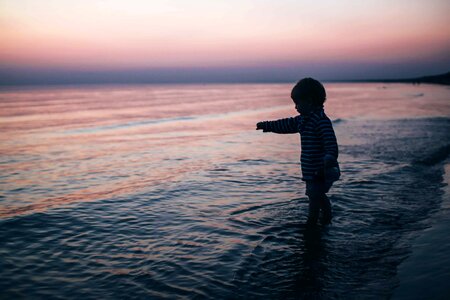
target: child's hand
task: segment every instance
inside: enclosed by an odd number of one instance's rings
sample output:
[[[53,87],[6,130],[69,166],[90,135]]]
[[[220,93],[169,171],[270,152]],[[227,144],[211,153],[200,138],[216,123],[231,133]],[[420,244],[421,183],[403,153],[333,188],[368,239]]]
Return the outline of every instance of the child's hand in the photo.
[[[256,125],[256,130],[263,130],[263,132],[267,131],[265,129],[265,122],[258,122]]]
[[[329,182],[333,182],[339,180],[340,176],[340,170],[339,165],[337,161],[334,157],[326,155],[325,154],[324,161],[324,167],[323,174],[325,181]]]

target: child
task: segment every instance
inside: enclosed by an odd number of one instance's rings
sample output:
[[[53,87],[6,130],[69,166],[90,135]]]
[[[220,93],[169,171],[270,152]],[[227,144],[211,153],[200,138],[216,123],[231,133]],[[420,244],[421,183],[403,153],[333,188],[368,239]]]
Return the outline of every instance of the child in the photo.
[[[331,187],[333,182],[339,179],[340,175],[339,165],[337,161],[338,155],[338,147],[336,137],[330,120],[326,115],[323,108],[323,104],[326,99],[326,93],[322,84],[317,80],[310,78],[304,78],[297,83],[292,90],[291,97],[295,104],[295,108],[300,115],[293,117],[272,121],[266,121],[257,123],[257,130],[261,129],[265,132],[271,132],[283,134],[292,133],[300,133],[301,137],[301,167],[303,176],[302,180],[306,182],[306,194],[309,199],[309,211],[307,224],[312,225],[316,224],[319,216],[320,210],[322,210],[321,224],[330,224],[332,219],[331,204],[326,194]]]

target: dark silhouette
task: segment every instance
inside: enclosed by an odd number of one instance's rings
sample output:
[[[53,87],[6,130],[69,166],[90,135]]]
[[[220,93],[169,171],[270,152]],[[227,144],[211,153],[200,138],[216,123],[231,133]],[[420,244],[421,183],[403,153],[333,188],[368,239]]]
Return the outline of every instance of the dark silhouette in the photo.
[[[372,82],[395,83],[412,83],[413,85],[426,84],[431,84],[450,85],[450,72],[446,72],[446,73],[436,75],[417,77],[411,78],[389,79],[385,79],[353,80],[348,81],[350,82]]]
[[[306,182],[306,194],[309,198],[309,205],[308,224],[313,225],[317,223],[320,211],[322,211],[322,224],[330,224],[332,217],[331,203],[326,194],[332,186],[333,182],[339,179],[340,175],[339,165],[337,161],[338,155],[338,147],[336,137],[330,120],[326,115],[324,111],[323,105],[326,99],[326,92],[322,84],[317,80],[310,78],[304,78],[297,83],[292,90],[291,97],[295,104],[295,108],[300,115],[293,117],[271,121],[266,121],[257,123],[257,130],[261,129],[265,132],[271,132],[283,134],[294,133],[301,133],[301,158],[302,180]]]

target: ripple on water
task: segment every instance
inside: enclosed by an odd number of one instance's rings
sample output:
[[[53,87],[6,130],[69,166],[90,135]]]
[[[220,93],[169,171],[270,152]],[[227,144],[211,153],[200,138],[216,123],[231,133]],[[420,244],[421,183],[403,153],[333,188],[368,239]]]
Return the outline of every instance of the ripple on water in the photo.
[[[351,176],[335,186],[331,196],[334,207],[335,216],[332,227],[307,230],[303,225],[306,219],[307,201],[296,185],[279,187],[256,202],[247,197],[253,190],[242,185],[241,194],[236,190],[231,195],[223,188],[228,184],[232,187],[238,183],[218,181],[201,188],[202,183],[181,183],[168,190],[138,194],[130,198],[124,197],[89,203],[3,220],[0,247],[4,261],[2,288],[14,296],[14,286],[29,289],[34,296],[45,296],[54,293],[71,297],[94,297],[99,295],[117,297],[133,294],[137,296],[206,298],[231,297],[238,294],[246,298],[269,297],[295,298],[299,296],[333,298],[343,294],[353,296],[387,297],[395,284],[395,268],[408,252],[408,243],[403,240],[403,234],[425,227],[427,217],[439,204],[439,198],[428,195],[439,195],[439,166],[433,169],[416,166],[399,168],[383,174],[374,175],[370,169],[360,169],[366,179],[357,183]],[[276,182],[277,178],[260,178],[263,191],[265,181]],[[245,174],[241,174],[237,181],[253,181]],[[68,291],[61,290],[63,285]]]
[[[336,123],[337,134],[359,132],[358,142],[344,145],[341,158],[343,177],[332,189],[330,195],[335,213],[332,226],[309,229],[305,227],[307,203],[297,164],[298,152],[281,150],[282,142],[275,148],[264,148],[260,138],[247,133],[245,137],[253,147],[229,149],[229,158],[191,165],[189,159],[165,161],[176,170],[170,163],[189,165],[186,177],[168,177],[167,181],[155,183],[147,177],[119,193],[108,194],[91,202],[62,202],[60,206],[5,218],[0,221],[1,289],[8,298],[50,298],[54,295],[72,299],[125,298],[262,298],[388,298],[397,282],[395,269],[408,254],[411,236],[428,226],[428,218],[439,208],[442,192],[442,167],[434,158],[443,156],[441,151],[432,152],[446,142],[444,132],[438,131],[436,142],[421,144],[427,134],[449,123],[442,121],[367,122],[349,121]],[[432,163],[414,163],[417,153],[432,157]],[[257,160],[252,151],[259,151]],[[419,136],[419,144],[412,143]]]

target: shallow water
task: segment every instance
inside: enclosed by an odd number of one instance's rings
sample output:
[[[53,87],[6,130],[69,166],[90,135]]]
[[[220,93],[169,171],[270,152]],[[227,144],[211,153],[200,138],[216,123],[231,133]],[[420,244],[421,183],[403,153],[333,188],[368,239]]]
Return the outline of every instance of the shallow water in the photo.
[[[445,168],[444,180],[447,185],[444,187],[445,195],[443,201],[438,212],[432,216],[430,227],[423,231],[420,236],[414,241],[411,255],[402,263],[398,269],[398,276],[400,281],[400,285],[394,292],[392,299],[404,300],[408,300],[412,298],[419,299],[447,299],[450,295],[450,287],[448,283],[450,280],[450,264],[448,264],[448,253],[450,253],[450,241],[448,238],[448,233],[450,229],[450,221],[449,217],[450,211],[450,161],[446,161]]]
[[[340,161],[344,177],[330,191],[335,215],[331,226],[305,231],[307,200],[304,194],[304,183],[300,181],[298,135],[265,134],[254,130],[256,121],[292,116],[295,112],[289,98],[290,84],[265,84],[261,85],[99,86],[5,89],[0,92],[0,254],[1,296],[35,298],[214,298],[388,298],[398,284],[397,268],[410,254],[412,241],[427,227],[443,201],[443,163],[450,150],[450,89],[444,86],[391,84],[328,84],[326,110],[334,124],[340,147]]]

